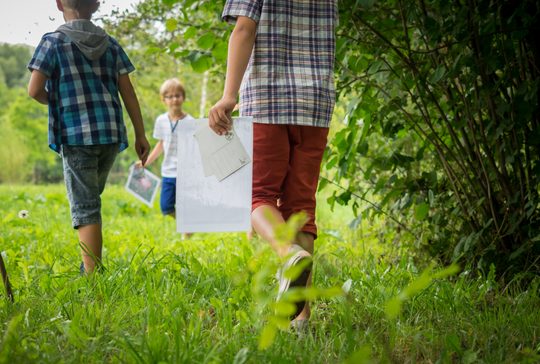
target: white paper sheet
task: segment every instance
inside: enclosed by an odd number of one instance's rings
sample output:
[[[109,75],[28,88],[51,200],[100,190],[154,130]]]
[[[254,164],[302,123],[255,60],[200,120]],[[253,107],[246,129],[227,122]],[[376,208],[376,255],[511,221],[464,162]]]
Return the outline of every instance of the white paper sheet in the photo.
[[[226,178],[230,175],[249,163],[251,160],[241,141],[233,130],[223,136],[217,135],[206,123],[195,132],[195,137],[198,143],[199,149],[201,155],[203,168],[205,176],[214,175],[220,181]]]
[[[208,125],[208,119],[185,120],[177,128],[178,142],[178,165],[176,206],[177,232],[222,232],[249,231],[250,227],[252,180],[252,157],[253,139],[252,118],[248,117],[235,118],[233,123],[236,136],[243,146],[248,159],[241,168],[230,174],[230,170],[238,166],[239,161],[232,162],[222,155],[221,160],[206,158],[203,166],[203,154],[211,154],[219,149],[230,145],[231,141],[217,135],[208,134],[204,127]],[[195,135],[198,131],[199,140],[203,139],[203,145],[210,145],[215,147],[201,149]],[[237,147],[226,152],[237,156]]]

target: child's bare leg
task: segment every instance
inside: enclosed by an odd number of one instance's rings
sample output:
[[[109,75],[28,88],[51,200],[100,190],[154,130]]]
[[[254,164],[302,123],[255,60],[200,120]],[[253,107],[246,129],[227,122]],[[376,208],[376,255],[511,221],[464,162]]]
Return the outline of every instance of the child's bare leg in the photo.
[[[262,205],[255,209],[252,213],[251,217],[254,230],[258,234],[265,240],[269,242],[272,248],[282,257],[286,256],[288,252],[288,246],[281,246],[275,236],[275,230],[276,226],[285,223],[280,211],[270,205]],[[301,246],[311,254],[313,254],[314,248],[314,236],[308,233],[300,232],[297,235],[297,239],[295,243]],[[272,216],[269,219],[268,215]]]
[[[252,225],[257,234],[269,243],[274,251],[281,257],[285,257],[288,252],[288,246],[281,245],[277,240],[275,236],[275,227],[285,222],[279,210],[270,205],[262,205],[253,210],[251,215]]]
[[[185,240],[191,237],[192,235],[192,233],[182,233],[181,235],[181,239],[184,240]],[[174,211],[166,215],[169,216],[174,219],[176,219],[176,212]]]
[[[252,225],[257,234],[270,243],[271,246],[281,258],[287,255],[289,247],[281,245],[275,238],[275,227],[285,222],[280,212],[275,207],[268,205],[262,205],[254,210],[251,215],[252,219]],[[311,254],[314,252],[314,235],[307,233],[299,232],[295,243],[298,244]],[[306,302],[303,311],[294,320],[300,320],[309,319],[310,313],[309,302]],[[307,287],[311,286],[312,278],[312,274],[310,274],[307,284]],[[271,218],[268,217],[269,214]]]
[[[96,264],[101,264],[102,252],[102,231],[101,224],[90,224],[81,226],[78,229],[78,234],[81,245],[81,249],[82,259],[84,264],[85,272],[90,273],[94,271]]]

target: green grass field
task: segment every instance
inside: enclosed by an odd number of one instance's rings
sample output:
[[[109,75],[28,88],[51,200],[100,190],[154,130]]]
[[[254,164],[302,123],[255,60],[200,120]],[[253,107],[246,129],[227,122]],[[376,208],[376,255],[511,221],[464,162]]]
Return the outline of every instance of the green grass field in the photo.
[[[181,241],[172,219],[163,218],[157,208],[150,209],[139,203],[119,186],[109,186],[103,196],[106,273],[82,278],[78,271],[80,259],[76,236],[70,225],[69,212],[63,186],[1,186],[0,191],[0,247],[14,288],[15,304],[10,303],[2,292],[0,303],[0,363],[120,362],[125,363],[359,363],[540,363],[540,300],[537,280],[526,290],[498,286],[492,279],[478,278],[475,272],[466,270],[449,276],[442,266],[427,270],[415,265],[407,253],[389,249],[392,232],[385,232],[383,223],[363,222],[361,230],[351,231],[347,226],[352,216],[344,207],[333,212],[321,201],[318,215],[321,231],[316,250],[314,277],[315,289],[305,293],[316,298],[309,332],[302,336],[285,329],[274,302],[276,291],[274,275],[279,262],[267,246],[256,239],[248,241],[244,234],[196,234],[188,240]],[[20,210],[29,210],[28,218],[17,217]],[[341,288],[346,281],[351,288],[346,295]]]

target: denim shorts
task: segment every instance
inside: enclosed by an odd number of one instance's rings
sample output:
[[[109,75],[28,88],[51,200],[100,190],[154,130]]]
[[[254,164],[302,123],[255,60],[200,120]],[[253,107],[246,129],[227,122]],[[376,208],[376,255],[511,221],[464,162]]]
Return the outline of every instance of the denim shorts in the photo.
[[[104,189],[107,178],[119,150],[119,144],[108,144],[104,145],[77,146],[67,145],[62,145],[61,151],[61,155],[63,162],[64,178],[71,210],[72,224],[75,229],[83,225],[96,224],[101,224],[101,200],[100,196]]]
[[[175,213],[176,191],[176,178],[162,177],[162,184],[160,200],[160,205],[161,211],[163,215],[167,215]]]

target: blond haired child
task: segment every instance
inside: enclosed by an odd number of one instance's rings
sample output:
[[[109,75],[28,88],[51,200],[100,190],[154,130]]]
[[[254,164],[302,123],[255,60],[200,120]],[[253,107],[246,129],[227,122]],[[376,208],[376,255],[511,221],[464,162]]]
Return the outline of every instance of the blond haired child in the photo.
[[[177,78],[172,78],[165,81],[160,88],[160,97],[162,101],[167,108],[167,111],[157,117],[155,122],[153,136],[158,141],[154,148],[149,155],[145,165],[151,165],[162,153],[164,156],[161,167],[162,183],[160,201],[161,214],[175,217],[175,213],[177,162],[177,128],[182,121],[193,119],[193,117],[183,111],[182,107],[186,96],[184,87]],[[142,162],[140,161],[136,164],[141,168]]]

